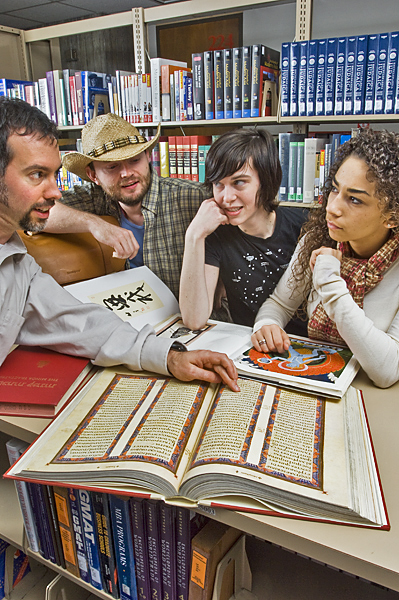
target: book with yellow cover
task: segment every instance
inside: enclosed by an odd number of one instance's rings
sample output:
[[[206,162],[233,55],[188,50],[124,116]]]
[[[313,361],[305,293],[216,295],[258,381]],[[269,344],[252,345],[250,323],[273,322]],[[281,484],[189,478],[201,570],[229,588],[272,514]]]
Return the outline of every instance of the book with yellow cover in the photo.
[[[232,392],[226,386],[197,382],[183,383],[172,378],[132,372],[120,368],[103,370],[90,385],[63,410],[5,476],[10,478],[129,494],[164,500],[171,503],[191,507],[199,505],[216,506],[238,510],[382,528],[389,528],[377,467],[360,392],[351,386],[339,401],[330,401],[320,396],[274,386],[258,380],[238,379],[241,392]]]

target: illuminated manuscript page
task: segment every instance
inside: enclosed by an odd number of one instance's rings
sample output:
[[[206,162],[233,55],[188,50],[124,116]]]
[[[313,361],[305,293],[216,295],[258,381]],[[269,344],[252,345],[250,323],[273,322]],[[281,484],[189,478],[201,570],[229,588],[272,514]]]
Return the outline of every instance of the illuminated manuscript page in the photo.
[[[166,379],[153,376],[145,377],[141,373],[133,379],[131,372],[118,369],[122,376],[114,386],[115,372],[107,368],[92,388],[71,411],[65,413],[63,425],[52,430],[51,425],[43,437],[37,455],[37,466],[45,471],[64,473],[78,473],[102,470],[109,472],[124,469],[135,471],[145,470],[161,476],[169,481],[177,489],[180,476],[192,454],[195,441],[212,400],[215,388],[206,385],[195,419],[190,416],[200,387],[198,383],[185,384],[171,379],[162,391]],[[187,422],[191,423],[180,454],[176,452],[176,446]],[[174,457],[173,469],[166,469],[165,464]],[[111,386],[111,394],[103,394]],[[102,404],[97,401],[105,396],[105,400]],[[48,464],[49,456],[53,456],[53,461]],[[135,462],[128,459],[139,457]]]
[[[315,445],[316,409],[317,397],[291,390],[281,389],[277,410],[273,415],[271,433],[269,428],[275,395],[277,388],[254,381],[239,379],[241,390],[238,394],[225,389],[217,401],[217,407],[211,409],[207,427],[192,465],[185,478],[186,482],[199,475],[227,474],[254,480],[282,490],[292,490],[301,495],[320,498],[328,488],[329,500],[346,501],[346,464],[344,443],[342,405],[336,401],[325,401],[324,446],[320,447],[323,468],[319,489],[298,485],[296,479],[311,480]],[[256,403],[262,384],[266,388],[253,429],[253,435],[248,437],[248,431],[255,415]],[[269,444],[265,453],[265,437],[269,432]]]

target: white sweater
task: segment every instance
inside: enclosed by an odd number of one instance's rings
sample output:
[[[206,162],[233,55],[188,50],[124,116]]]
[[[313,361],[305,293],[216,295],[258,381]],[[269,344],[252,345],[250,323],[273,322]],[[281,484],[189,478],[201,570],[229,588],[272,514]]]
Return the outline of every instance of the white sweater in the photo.
[[[335,323],[339,333],[372,381],[379,387],[388,387],[399,380],[399,259],[387,270],[382,281],[378,285],[365,295],[363,310],[355,303],[348,290],[345,282],[340,276],[340,261],[331,255],[321,255],[317,257],[313,277],[313,287],[307,307],[309,318],[320,300],[327,314]],[[297,256],[298,246],[289,266],[272,294],[261,307],[255,320],[253,331],[257,331],[264,325],[277,324],[283,329],[304,299],[304,285],[296,288],[294,294],[287,284],[292,272],[292,265]]]

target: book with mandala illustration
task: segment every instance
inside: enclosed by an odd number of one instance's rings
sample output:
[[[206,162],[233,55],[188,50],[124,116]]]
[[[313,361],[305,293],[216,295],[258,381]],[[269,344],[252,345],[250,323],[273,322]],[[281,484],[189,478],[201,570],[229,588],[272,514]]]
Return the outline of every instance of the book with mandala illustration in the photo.
[[[316,393],[320,393],[328,397],[339,398],[343,395],[354,378],[359,368],[359,364],[349,349],[345,347],[297,336],[290,336],[291,345],[286,352],[259,352],[252,346],[241,350],[232,357],[236,365],[239,374],[269,381],[275,384]]]
[[[69,486],[164,500],[189,507],[201,505],[272,515],[385,528],[389,526],[361,393],[351,386],[340,401],[329,401],[324,397],[275,386],[260,380],[238,379],[241,392],[233,392],[225,386],[198,382],[183,383],[172,378],[133,372],[119,368],[105,370],[98,374],[89,387],[71,402],[9,471],[5,477],[49,484]]]

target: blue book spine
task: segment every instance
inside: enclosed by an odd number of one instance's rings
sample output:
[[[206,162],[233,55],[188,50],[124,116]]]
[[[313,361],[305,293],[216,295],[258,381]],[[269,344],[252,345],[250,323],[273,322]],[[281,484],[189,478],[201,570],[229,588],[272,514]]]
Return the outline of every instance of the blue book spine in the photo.
[[[376,35],[369,35],[368,38],[367,64],[366,69],[365,96],[364,105],[364,114],[374,114],[374,102],[375,86],[377,62],[379,37],[377,33]]]
[[[111,517],[117,569],[121,600],[137,600],[137,590],[132,531],[132,526],[130,516],[130,510],[129,497],[121,497],[110,493],[109,500]]]
[[[242,118],[242,47],[238,47],[233,49],[233,118]]]
[[[282,177],[279,189],[279,201],[288,201],[288,182],[289,160],[289,152],[290,134],[281,132],[279,134],[279,160],[281,165],[282,173]]]
[[[290,43],[283,43],[281,50],[281,116],[285,117],[290,115],[290,48]]]
[[[136,570],[137,592],[139,600],[148,600],[150,597],[150,590],[148,546],[147,542],[146,525],[144,511],[144,500],[134,497],[130,499],[130,510],[132,527],[134,554],[136,566]]]
[[[224,106],[224,83],[223,54],[223,50],[216,50],[214,54],[214,73],[215,95],[215,119],[225,119]]]
[[[228,119],[233,118],[233,70],[232,57],[233,55],[231,47],[223,50],[223,61],[224,83],[224,98],[225,118]]]
[[[317,65],[317,60],[318,40],[310,40],[308,44],[307,77],[306,111],[306,116],[315,116],[316,87]]]
[[[349,115],[353,114],[354,85],[357,44],[357,36],[347,37],[346,44],[345,67],[344,101],[344,114]]]
[[[68,490],[68,494],[71,512],[72,522],[74,533],[77,558],[80,576],[83,581],[90,583],[90,579],[89,570],[84,541],[83,523],[82,522],[77,495],[77,490],[70,488]]]
[[[338,38],[337,45],[336,75],[335,82],[335,100],[334,115],[342,115],[344,106],[344,97],[345,75],[345,65],[346,43],[346,38]]]
[[[193,111],[194,106],[193,103],[193,80],[191,76],[187,76],[186,79],[186,87],[187,109],[187,120],[193,120],[194,116]]]
[[[91,500],[90,493],[86,490],[79,489],[77,495],[80,513],[82,518],[84,538],[86,553],[89,569],[91,585],[97,589],[101,590],[103,589],[101,580],[100,561],[100,557],[96,529],[95,516]]]
[[[337,57],[337,38],[331,38],[327,40],[326,58],[325,79],[325,90],[324,99],[325,115],[334,115],[335,84],[336,59]]]
[[[162,598],[162,573],[161,558],[160,535],[159,527],[158,506],[157,501],[150,500],[146,500],[145,504],[146,526],[148,550],[148,556],[150,587],[151,598]]]
[[[385,107],[385,89],[386,79],[389,38],[389,33],[384,34],[379,34],[379,38],[375,85],[374,104],[374,114],[383,114]]]
[[[298,116],[298,90],[299,68],[299,42],[292,42],[290,45],[290,116]]]
[[[398,67],[399,43],[399,32],[393,32],[389,34],[389,44],[387,65],[386,80],[385,109],[385,114],[391,114],[394,112]]]
[[[326,68],[327,48],[327,39],[319,39],[318,42],[317,67],[316,84],[316,109],[315,111],[316,115],[325,115],[324,99],[325,77]]]
[[[307,40],[299,43],[300,48],[299,51],[300,56],[299,61],[299,70],[298,93],[298,112],[299,116],[306,116],[307,112],[306,111],[307,82],[307,73],[308,51],[309,44]]]
[[[354,91],[353,106],[354,104],[354,114],[364,114],[365,85],[366,79],[367,54],[368,42],[368,36],[358,36],[357,43],[357,48],[355,66]]]
[[[213,120],[215,112],[214,99],[214,56],[212,51],[204,51],[204,70],[205,92],[205,120]]]

